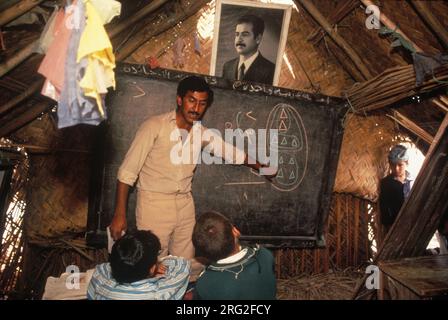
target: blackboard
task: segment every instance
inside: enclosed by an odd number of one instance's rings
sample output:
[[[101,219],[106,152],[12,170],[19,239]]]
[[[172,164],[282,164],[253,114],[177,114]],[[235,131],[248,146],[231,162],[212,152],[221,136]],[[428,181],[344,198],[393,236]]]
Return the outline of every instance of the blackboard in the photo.
[[[277,177],[271,183],[245,166],[222,164],[207,165],[198,164],[193,180],[193,193],[197,215],[209,210],[216,210],[228,216],[239,228],[243,235],[243,240],[277,246],[311,247],[323,245],[322,229],[328,213],[343,131],[342,120],[346,107],[340,99],[269,86],[239,82],[229,83],[220,78],[206,77],[215,94],[215,100],[204,116],[203,123],[206,127],[217,129],[224,134],[224,129],[278,129],[279,171]],[[92,233],[102,232],[110,222],[113,212],[117,171],[140,124],[150,116],[159,114],[175,109],[177,83],[188,74],[164,69],[151,70],[142,65],[120,64],[117,68],[117,87],[108,100],[108,119],[103,128],[102,151],[99,160],[98,173],[91,199],[88,230]],[[135,223],[135,192],[132,192],[128,207],[128,222]]]

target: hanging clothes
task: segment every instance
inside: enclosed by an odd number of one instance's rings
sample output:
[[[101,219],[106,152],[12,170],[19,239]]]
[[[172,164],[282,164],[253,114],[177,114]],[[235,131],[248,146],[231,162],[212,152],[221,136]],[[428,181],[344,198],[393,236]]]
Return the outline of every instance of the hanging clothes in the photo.
[[[60,9],[56,6],[54,10],[46,24],[42,33],[39,39],[36,47],[34,51],[34,52],[44,54],[46,54],[50,46],[54,39],[54,28],[56,19],[55,19],[58,14],[59,10]]]
[[[64,84],[64,72],[60,72],[65,69],[65,63],[67,52],[68,44],[72,30],[71,28],[68,28],[72,13],[66,13],[64,9],[58,11],[55,17],[53,39],[43,60],[38,70],[39,73],[46,77],[46,81],[42,90],[42,94],[56,100],[58,100]]]
[[[178,68],[183,68],[185,63],[184,52],[185,46],[186,48],[186,43],[184,39],[182,38],[178,38],[175,42],[173,46],[173,67]]]
[[[200,56],[202,56],[202,52],[201,45],[198,33],[196,31],[194,34],[194,47],[195,53],[199,55]]]
[[[82,123],[97,125],[107,117],[105,106],[105,96],[109,87],[115,88],[115,77],[114,73],[115,61],[111,43],[104,28],[103,24],[109,22],[120,13],[121,4],[113,0],[79,0],[74,2],[68,1],[65,8],[55,11],[41,36],[37,50],[47,53],[39,68],[38,72],[47,77],[41,93],[58,101],[58,127],[62,128]]]
[[[85,29],[85,7],[83,2],[79,1],[76,5],[78,12],[79,21],[74,22],[77,27],[73,31],[69,43],[67,53],[65,69],[65,77],[64,86],[59,99],[57,112],[58,116],[58,128],[62,128],[82,123],[94,125],[98,125],[105,117],[101,116],[98,111],[95,100],[84,95],[79,83],[84,73],[87,63],[87,58],[84,58],[77,64],[77,51],[81,36]]]
[[[115,88],[115,77],[114,73],[115,63],[115,57],[112,50],[112,45],[104,28],[102,21],[95,8],[89,0],[83,0],[85,5],[87,20],[84,32],[82,34],[77,54],[77,62],[79,63],[83,58],[87,58],[87,66],[83,77],[79,85],[83,89],[84,93],[87,97],[91,97],[95,99],[99,109],[101,116],[105,115],[103,100],[103,95],[107,94],[107,88],[111,87]]]
[[[423,84],[427,75],[432,75],[434,79],[434,70],[446,63],[448,63],[448,54],[445,53],[429,54],[421,52],[416,52],[412,54],[414,64],[414,69],[416,76],[416,85],[417,87]]]
[[[103,24],[107,24],[108,23],[115,17],[121,14],[121,3],[117,1],[113,0],[90,0],[91,3],[95,8]]]

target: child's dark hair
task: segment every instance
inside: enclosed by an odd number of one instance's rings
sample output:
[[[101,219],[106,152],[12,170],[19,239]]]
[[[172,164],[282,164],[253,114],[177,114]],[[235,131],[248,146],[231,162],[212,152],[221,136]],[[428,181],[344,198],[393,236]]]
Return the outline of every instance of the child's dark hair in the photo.
[[[114,243],[110,257],[110,261],[113,278],[119,283],[131,283],[148,278],[150,268],[157,263],[158,254],[161,248],[160,242],[157,236],[150,231],[139,230],[125,235]]]
[[[196,256],[205,258],[213,262],[214,262],[227,257],[232,253],[235,247],[235,239],[232,231],[233,225],[226,216],[216,212],[208,212],[201,215],[197,221],[194,228],[192,240],[196,251]]]
[[[207,92],[208,94],[207,104],[209,107],[212,103],[214,98],[214,93],[210,87],[204,79],[204,78],[196,76],[189,76],[180,81],[178,85],[177,91],[177,95],[183,98],[186,94],[188,91],[197,92]]]

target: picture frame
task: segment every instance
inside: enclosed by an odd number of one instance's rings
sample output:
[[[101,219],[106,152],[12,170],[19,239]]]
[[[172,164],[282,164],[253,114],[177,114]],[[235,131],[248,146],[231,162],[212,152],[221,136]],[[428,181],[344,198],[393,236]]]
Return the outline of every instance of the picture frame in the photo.
[[[217,0],[216,9],[211,64],[210,71],[213,76],[222,77],[230,81],[241,80],[277,86],[278,84],[291,16],[292,5],[247,1]],[[254,22],[247,21],[247,16],[254,16],[261,19],[264,27],[261,37],[257,38],[257,27],[253,27],[259,19]],[[254,49],[258,51],[258,55],[248,68],[241,70],[241,64],[251,53]],[[250,32],[244,40],[244,32]]]

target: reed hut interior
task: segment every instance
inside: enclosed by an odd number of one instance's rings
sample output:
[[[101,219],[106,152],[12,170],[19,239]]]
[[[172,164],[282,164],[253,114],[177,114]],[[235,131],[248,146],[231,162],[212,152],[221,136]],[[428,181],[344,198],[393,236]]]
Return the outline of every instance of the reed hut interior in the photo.
[[[114,118],[113,113],[129,100],[144,109],[143,99],[157,98],[155,104],[167,103],[160,98],[166,87],[169,107],[174,108],[175,87],[180,79],[192,74],[203,76],[216,92],[213,106],[222,104],[221,97],[241,103],[290,101],[291,114],[306,113],[308,103],[316,118],[331,118],[333,129],[329,138],[318,143],[310,137],[304,147],[310,155],[323,149],[331,160],[320,172],[312,169],[318,161],[309,162],[301,184],[293,191],[283,190],[282,197],[300,197],[306,186],[320,183],[322,193],[316,208],[318,222],[313,241],[270,242],[284,222],[273,214],[267,217],[274,229],[263,229],[266,238],[256,239],[272,253],[275,266],[276,298],[282,300],[435,299],[448,296],[448,255],[444,255],[435,234],[448,208],[448,1],[324,0],[248,0],[239,4],[267,9],[278,4],[290,11],[289,25],[282,27],[284,47],[277,57],[275,86],[240,80],[225,81],[210,63],[220,54],[213,42],[218,33],[218,5],[237,5],[239,1],[193,0],[79,1],[100,15],[102,7],[115,12],[100,26],[112,45],[110,60],[117,85],[96,96],[96,113],[101,107],[100,120],[91,124],[85,121],[62,123],[58,89],[48,83],[41,68],[55,40],[59,45],[64,41],[50,24],[57,12],[76,15],[75,1],[53,0],[5,0],[0,2],[0,283],[0,299],[86,299],[88,271],[109,260],[109,253],[104,241],[111,213],[103,214],[98,207],[98,185],[108,179],[100,153],[105,152],[113,158],[114,150],[108,150],[111,122],[124,123],[138,117],[127,109]],[[415,175],[415,183],[387,234],[380,240],[379,188],[381,179],[389,174],[388,153],[397,143],[406,146],[409,156],[409,171]],[[64,275],[79,275],[81,289],[75,293],[56,287]],[[220,189],[209,188],[207,196],[233,209],[235,200]],[[243,234],[259,215],[247,211],[236,223]],[[280,179],[278,175],[263,185],[265,198],[276,195],[275,181]],[[64,54],[45,64],[61,65],[58,59],[79,54],[76,47],[65,46]],[[114,195],[102,202],[113,211]],[[227,112],[224,104],[213,111],[225,117]],[[204,207],[192,188],[197,211]],[[292,220],[304,224],[301,210]],[[150,90],[138,86],[149,80]],[[241,106],[233,106],[229,102],[229,114]],[[94,28],[88,19],[84,29]],[[200,181],[211,179],[201,173]],[[44,43],[51,32],[52,42]],[[116,178],[118,166],[111,170]],[[249,188],[262,188],[255,183]]]

